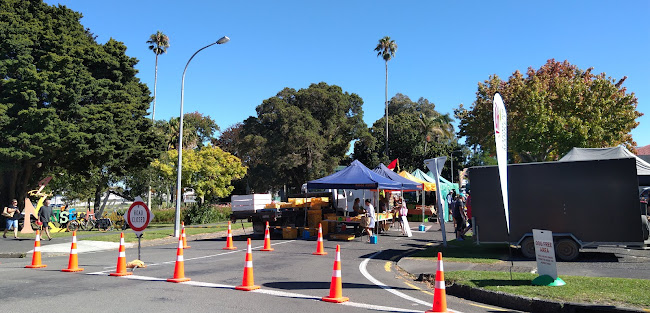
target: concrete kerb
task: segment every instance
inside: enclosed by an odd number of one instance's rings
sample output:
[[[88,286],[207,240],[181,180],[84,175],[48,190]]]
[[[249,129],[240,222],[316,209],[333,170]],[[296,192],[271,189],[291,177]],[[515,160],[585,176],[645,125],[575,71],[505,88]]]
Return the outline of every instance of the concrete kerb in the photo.
[[[446,286],[446,294],[468,300],[509,309],[528,312],[553,313],[581,313],[586,312],[621,313],[634,313],[648,312],[641,309],[627,308],[622,307],[593,304],[562,302],[536,298],[525,297],[501,292],[497,292],[463,285],[452,284]],[[411,264],[407,264],[411,258],[403,256],[397,262],[396,266],[404,273],[408,273],[412,280],[414,276],[417,281],[425,282],[432,291],[435,283],[435,274],[427,273],[414,273],[408,269],[416,268]],[[467,263],[449,262],[445,262],[445,269],[461,270],[464,266],[470,271],[473,264]],[[431,271],[435,271],[435,261],[429,261],[430,265]]]

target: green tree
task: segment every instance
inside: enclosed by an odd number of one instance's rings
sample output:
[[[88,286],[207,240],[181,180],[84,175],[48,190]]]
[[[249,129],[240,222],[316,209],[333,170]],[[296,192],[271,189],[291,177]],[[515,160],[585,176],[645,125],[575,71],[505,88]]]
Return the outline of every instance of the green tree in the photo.
[[[240,179],[245,175],[247,170],[238,158],[229,153],[225,152],[218,147],[209,145],[196,149],[187,149],[183,151],[182,184],[184,187],[193,189],[198,197],[203,201],[226,197],[229,196],[234,187],[231,185],[231,181]],[[178,150],[170,150],[161,158],[156,160],[152,163],[152,167],[156,169],[160,177],[164,177],[171,182],[176,178],[176,173]]]
[[[159,30],[154,34],[150,35],[150,39],[145,42],[149,45],[149,49],[152,50],[155,55],[155,70],[154,89],[153,98],[152,117],[152,121],[155,121],[156,95],[157,88],[158,60],[158,56],[165,53],[169,47],[169,37]]]
[[[638,124],[635,120],[643,114],[636,110],[638,100],[633,93],[628,93],[622,85],[626,77],[617,81],[603,74],[592,74],[592,68],[582,70],[566,61],[560,62],[551,59],[538,70],[529,68],[525,76],[517,70],[506,82],[494,75],[479,85],[475,101],[469,111],[461,106],[455,110],[455,116],[460,120],[459,135],[466,137],[466,143],[471,146],[477,145],[490,154],[495,155],[493,123],[492,125],[492,100],[495,93],[499,92],[504,100],[508,114],[508,147],[516,162],[531,162],[556,160],[575,147],[608,147],[622,144],[633,151],[635,144],[630,133]]]
[[[449,114],[442,114],[435,110],[435,105],[422,97],[416,102],[411,101],[407,96],[399,94],[390,99],[389,106],[393,113],[388,119],[391,130],[391,139],[389,143],[389,149],[394,152],[392,158],[399,158],[401,167],[407,170],[413,170],[417,168],[423,168],[425,159],[445,155],[449,156],[451,152],[458,149],[458,144],[454,135],[453,128]],[[373,125],[363,137],[354,144],[354,158],[372,168],[382,162],[386,163],[390,161],[386,156],[382,156],[382,147],[378,144],[384,141],[383,125],[385,124],[385,116],[373,123]],[[442,173],[447,175],[447,171]]]
[[[252,190],[265,191],[285,185],[299,189],[306,181],[331,174],[336,166],[345,158],[351,141],[358,138],[367,128],[363,121],[362,100],[358,95],[345,92],[339,87],[321,82],[297,91],[286,87],[274,97],[265,100],[256,108],[257,117],[250,117],[244,121],[240,150],[245,164],[249,167],[248,181]]]
[[[126,55],[126,45],[111,38],[104,44],[96,43],[93,34],[79,23],[82,15],[63,6],[54,7],[39,1],[7,0],[0,3],[0,78],[0,151],[0,201],[4,203],[9,197],[24,198],[27,190],[35,187],[37,181],[51,173],[58,180],[61,172],[91,179],[86,181],[104,190],[109,183],[136,169],[144,167],[159,153],[159,141],[151,129],[151,121],[146,118],[150,100],[148,88],[135,76],[137,60]]]
[[[377,45],[374,50],[378,52],[377,57],[381,56],[385,62],[385,104],[386,110],[385,114],[386,118],[385,141],[385,151],[384,153],[388,159],[389,158],[388,131],[388,119],[389,111],[387,93],[388,63],[394,56],[397,49],[397,45],[393,39],[392,41],[388,35],[380,39]]]

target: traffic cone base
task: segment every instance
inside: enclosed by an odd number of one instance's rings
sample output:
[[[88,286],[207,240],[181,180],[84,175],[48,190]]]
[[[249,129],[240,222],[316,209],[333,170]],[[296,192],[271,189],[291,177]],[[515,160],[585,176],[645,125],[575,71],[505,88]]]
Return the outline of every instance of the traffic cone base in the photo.
[[[328,297],[324,297],[323,296],[322,301],[334,303],[340,303],[349,301],[349,298],[347,297],[340,297],[334,298]]]
[[[250,291],[258,289],[262,288],[261,287],[257,285],[247,286],[243,286],[244,285],[240,286],[236,286],[235,289],[238,290],[246,291]]]
[[[32,262],[32,264],[30,265],[25,266],[25,268],[44,268],[48,266],[46,265],[41,263],[41,254],[40,237],[40,233],[37,229],[35,239],[33,255]]]
[[[110,273],[109,276],[126,276],[134,274],[131,272],[116,272],[114,273]]]
[[[84,270],[84,268],[80,268],[76,267],[78,268],[68,269],[68,268],[60,270],[63,272],[80,272]]]
[[[166,280],[169,282],[179,283],[189,281],[192,279],[186,277],[184,278],[170,278]]]
[[[234,247],[225,247],[221,249],[225,250],[235,250],[238,248]]]

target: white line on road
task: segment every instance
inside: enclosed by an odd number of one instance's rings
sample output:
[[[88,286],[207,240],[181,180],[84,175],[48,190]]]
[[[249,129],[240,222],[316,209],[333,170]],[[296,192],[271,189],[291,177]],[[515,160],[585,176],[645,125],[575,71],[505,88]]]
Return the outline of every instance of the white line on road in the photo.
[[[371,255],[359,264],[359,269],[362,275],[363,275],[370,281],[376,285],[389,292],[395,295],[410,301],[420,304],[428,306],[432,306],[432,302],[428,302],[412,297],[394,289],[393,289],[380,281],[371,276],[367,270],[367,263],[377,255],[383,251],[379,251]],[[448,310],[453,312],[462,313],[462,312],[454,310],[448,309]]]
[[[378,311],[414,313],[421,313],[421,310],[404,309],[400,308],[353,302],[345,302],[339,304],[342,305]],[[275,290],[263,289],[252,290],[251,293],[256,293],[269,295],[279,297],[310,300],[317,301],[321,301],[321,297]],[[194,281],[189,281],[180,283],[178,284],[202,287],[215,288],[230,289],[234,290],[236,286]],[[153,281],[166,281],[166,279],[135,275],[129,276],[121,276],[121,278],[136,280]],[[95,273],[87,273],[90,275],[106,275],[105,273],[97,272]]]

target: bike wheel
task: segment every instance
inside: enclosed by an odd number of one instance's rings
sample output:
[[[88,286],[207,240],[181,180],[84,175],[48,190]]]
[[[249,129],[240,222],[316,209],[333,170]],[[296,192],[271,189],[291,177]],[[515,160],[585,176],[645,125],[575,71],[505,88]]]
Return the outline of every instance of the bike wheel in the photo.
[[[67,229],[69,232],[76,231],[79,227],[79,225],[77,221],[72,221],[67,224]]]

